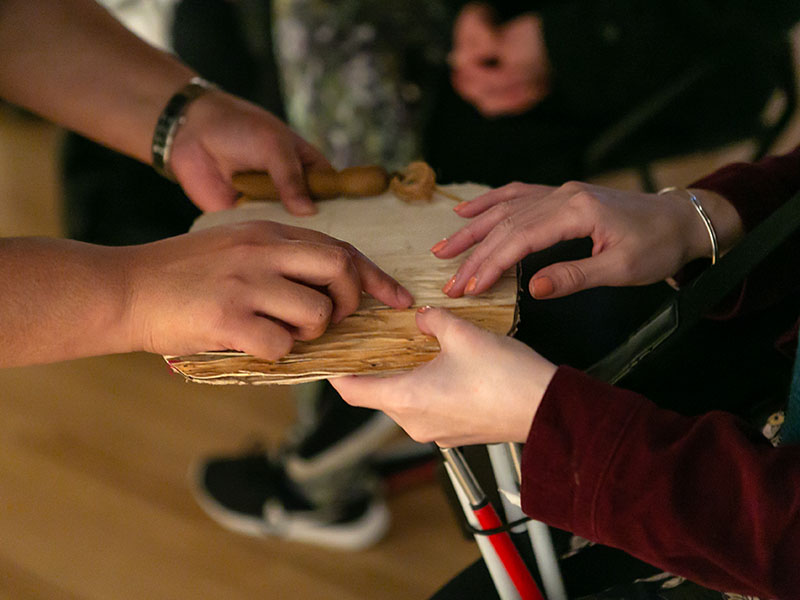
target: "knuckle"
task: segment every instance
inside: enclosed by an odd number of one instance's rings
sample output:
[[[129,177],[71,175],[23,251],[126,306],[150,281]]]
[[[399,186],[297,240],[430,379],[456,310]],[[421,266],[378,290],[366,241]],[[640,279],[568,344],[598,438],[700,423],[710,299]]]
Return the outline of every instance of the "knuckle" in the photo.
[[[347,247],[336,245],[330,247],[329,258],[330,267],[337,276],[341,276],[349,272],[352,267],[352,255]]]
[[[252,237],[260,235],[264,231],[265,225],[268,223],[265,221],[247,221],[239,224],[241,233],[246,239],[250,239]]]
[[[510,200],[505,200],[493,206],[492,209],[490,209],[495,217],[502,219],[510,218],[514,214],[513,208],[514,204]]]
[[[320,294],[316,300],[315,305],[309,315],[310,324],[315,327],[324,329],[330,320],[333,310],[333,302],[328,296]]]
[[[213,324],[213,330],[218,333],[218,338],[221,344],[226,350],[246,351],[247,341],[246,331],[237,320],[227,316],[223,316],[213,321],[208,322]]]
[[[564,265],[562,272],[563,278],[569,289],[582,289],[585,285],[587,278],[585,273],[578,265],[571,263]]]
[[[239,303],[238,298],[242,296],[242,282],[237,276],[231,276],[223,285],[226,289],[224,294],[219,299],[208,306],[205,311],[205,318],[208,323],[222,331],[235,329],[237,324],[237,316],[239,313]]]
[[[474,223],[470,223],[470,224],[464,227],[459,233],[465,237],[470,247],[476,244],[481,241],[481,237],[478,235],[476,226]]]
[[[267,151],[274,151],[274,149],[283,149],[286,145],[286,141],[283,134],[274,128],[268,127],[260,131],[260,139],[262,140],[263,148]]]
[[[357,291],[354,292],[343,297],[338,301],[339,306],[338,307],[341,314],[345,315],[349,315],[357,310],[361,302],[361,294]]]
[[[329,297],[323,294],[316,294],[311,298],[306,300],[303,305],[303,311],[299,316],[299,322],[297,335],[301,339],[306,340],[313,339],[320,336],[326,330],[331,318],[333,310],[333,302]]]
[[[280,334],[272,336],[263,350],[264,358],[273,361],[278,360],[286,355],[290,352],[293,345],[293,340],[288,333],[285,335],[280,335]]]
[[[599,209],[600,203],[599,199],[591,192],[587,190],[581,190],[569,197],[566,204],[569,209],[581,213],[588,213],[593,214]]]
[[[253,242],[240,240],[228,250],[229,258],[229,264],[233,265],[237,265],[248,262],[257,251],[257,245]],[[227,279],[227,283],[240,283],[238,277],[234,275],[230,275]]]
[[[511,183],[507,185],[508,190],[515,196],[524,194],[527,191],[528,185],[520,181],[516,181]]]
[[[587,185],[585,183],[578,181],[572,180],[563,184],[560,188],[560,190],[568,194],[573,195],[577,194],[587,189]]]
[[[342,241],[338,241],[338,246],[347,254],[348,258],[352,259],[360,254],[359,250],[355,246],[348,242]]]
[[[517,228],[516,225],[516,221],[512,216],[507,214],[507,215],[503,217],[496,227],[499,231],[505,234],[505,236],[510,236],[514,233]]]
[[[258,247],[268,245],[269,239],[279,232],[278,225],[267,221],[250,221],[233,225],[232,224],[229,238],[231,247],[235,249],[239,249],[243,253],[249,253],[254,251]]]

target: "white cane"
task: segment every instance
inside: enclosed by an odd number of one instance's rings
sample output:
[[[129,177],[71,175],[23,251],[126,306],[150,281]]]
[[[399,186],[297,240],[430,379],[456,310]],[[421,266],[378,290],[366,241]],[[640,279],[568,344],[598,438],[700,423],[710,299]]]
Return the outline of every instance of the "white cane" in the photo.
[[[487,448],[498,488],[506,515],[507,521],[513,522],[525,517],[520,504],[510,500],[509,495],[520,498],[521,466],[521,455],[519,445],[512,443],[490,444]],[[526,526],[545,593],[548,600],[568,600],[549,529],[546,524],[539,521],[530,520],[512,529],[513,533],[521,533]]]

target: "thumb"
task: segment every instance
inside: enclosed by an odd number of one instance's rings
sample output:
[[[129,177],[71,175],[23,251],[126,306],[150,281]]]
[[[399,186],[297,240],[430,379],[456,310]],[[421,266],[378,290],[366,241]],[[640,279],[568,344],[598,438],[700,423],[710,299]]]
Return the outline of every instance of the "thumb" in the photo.
[[[615,281],[607,265],[608,261],[605,255],[600,255],[580,260],[560,262],[544,268],[534,274],[529,283],[529,291],[534,298],[538,299],[562,297],[600,285],[614,285]]]
[[[343,400],[352,406],[381,410],[385,408],[383,398],[386,388],[386,378],[377,376],[358,376],[350,375],[341,377],[329,378],[329,382],[340,395]],[[391,378],[397,385],[405,374],[399,374]]]
[[[471,323],[456,316],[446,309],[426,306],[418,310],[416,316],[416,323],[421,332],[437,338],[443,351],[456,349],[463,346],[464,337],[474,333],[480,336],[482,330]]]

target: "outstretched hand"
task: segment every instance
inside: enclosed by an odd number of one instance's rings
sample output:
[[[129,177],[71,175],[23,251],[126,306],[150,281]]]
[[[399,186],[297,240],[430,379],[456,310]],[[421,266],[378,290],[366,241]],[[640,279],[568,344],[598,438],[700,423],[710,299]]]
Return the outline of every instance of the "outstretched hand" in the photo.
[[[472,217],[471,222],[432,249],[439,258],[453,258],[474,245],[473,251],[443,290],[451,297],[481,293],[493,285],[504,271],[529,254],[570,239],[591,238],[593,243],[591,258],[550,264],[533,275],[529,284],[530,293],[537,298],[555,298],[598,286],[620,286],[643,285],[661,281],[673,275],[690,260],[710,254],[708,235],[692,204],[679,192],[662,195],[617,190],[583,183],[572,182],[556,188],[546,186],[513,183],[456,206],[456,210],[462,217]],[[723,248],[731,245],[741,234],[741,221],[732,206],[718,194],[697,190],[717,229]]]
[[[348,404],[382,410],[392,418],[414,439],[421,442],[434,441],[443,446],[515,441],[524,443],[542,397],[557,368],[519,341],[483,330],[443,309],[426,307],[417,313],[417,325],[422,332],[437,337],[442,349],[438,357],[410,372],[388,377],[350,376],[332,379],[331,383]]]
[[[183,189],[198,207],[205,211],[216,211],[233,206],[237,196],[230,180],[235,172],[254,170],[269,172],[275,182],[282,202],[289,212],[298,216],[314,214],[316,209],[309,196],[304,177],[305,170],[330,168],[330,164],[320,151],[304,140],[272,114],[246,101],[219,90],[211,90],[196,100],[188,108],[186,122],[178,129],[171,157],[171,167]]]

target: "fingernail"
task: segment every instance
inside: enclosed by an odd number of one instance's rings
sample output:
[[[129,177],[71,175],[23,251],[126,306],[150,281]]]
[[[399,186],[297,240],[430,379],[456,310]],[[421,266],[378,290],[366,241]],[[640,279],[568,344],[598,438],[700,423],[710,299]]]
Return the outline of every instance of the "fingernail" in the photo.
[[[532,285],[533,289],[532,293],[533,297],[538,299],[545,298],[553,294],[554,290],[554,286],[552,280],[547,277],[541,277],[534,280]]]
[[[473,293],[477,286],[477,278],[473,275],[468,281],[465,287],[465,292],[468,293]]]
[[[450,293],[449,292],[453,287],[456,281],[456,276],[454,276],[443,286],[442,291],[446,294]]]
[[[453,207],[453,210],[458,213],[459,212],[465,208],[470,202],[471,201],[463,201]]]
[[[432,308],[430,305],[424,305],[426,306],[419,307],[417,310],[417,312],[421,314],[426,312]]]
[[[444,238],[431,247],[431,252],[435,254],[441,250],[446,246],[448,241],[447,238]]]

